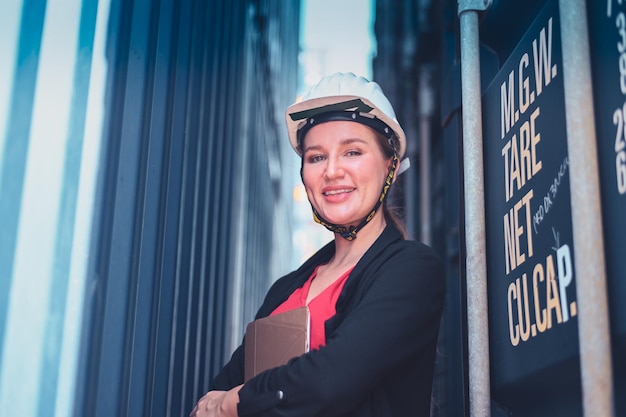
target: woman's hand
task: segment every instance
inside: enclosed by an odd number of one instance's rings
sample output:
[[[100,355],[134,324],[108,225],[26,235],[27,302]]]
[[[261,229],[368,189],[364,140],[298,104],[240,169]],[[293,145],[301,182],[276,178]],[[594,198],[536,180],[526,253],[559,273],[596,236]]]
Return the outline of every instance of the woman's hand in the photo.
[[[238,393],[242,385],[240,385],[228,391],[210,391],[201,398],[191,412],[190,417],[237,417],[237,405],[239,401]]]

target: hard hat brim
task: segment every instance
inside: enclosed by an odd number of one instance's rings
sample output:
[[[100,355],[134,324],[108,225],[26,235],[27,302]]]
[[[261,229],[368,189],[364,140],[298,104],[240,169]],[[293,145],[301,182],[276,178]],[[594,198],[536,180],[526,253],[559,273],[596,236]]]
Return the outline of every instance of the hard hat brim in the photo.
[[[337,95],[317,98],[313,98],[296,103],[290,106],[286,111],[286,121],[290,143],[294,150],[301,156],[301,151],[298,145],[298,130],[306,121],[309,117],[330,111],[342,110],[351,111],[358,110],[376,117],[392,129],[399,140],[398,158],[402,159],[405,153],[406,147],[406,137],[404,131],[396,120],[389,117],[367,98],[353,95]],[[359,102],[366,106],[362,109],[359,104]]]

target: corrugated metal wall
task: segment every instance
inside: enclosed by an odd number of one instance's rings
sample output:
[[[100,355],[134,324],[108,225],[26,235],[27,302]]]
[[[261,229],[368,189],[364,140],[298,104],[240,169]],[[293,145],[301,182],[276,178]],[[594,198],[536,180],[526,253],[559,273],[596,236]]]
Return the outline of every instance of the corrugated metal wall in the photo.
[[[243,325],[251,319],[272,279],[291,267],[291,191],[293,184],[280,177],[294,178],[296,158],[288,145],[282,112],[295,98],[298,61],[299,2],[235,0],[225,2],[197,0],[27,1],[0,4],[0,88],[10,94],[0,94],[0,333],[0,416],[186,416],[242,336]]]
[[[76,415],[113,416],[186,416],[232,349],[232,340],[241,339],[241,323],[246,322],[268,286],[276,255],[288,260],[288,254],[273,253],[274,215],[290,196],[280,192],[275,171],[282,168],[282,120],[275,118],[274,108],[284,108],[294,97],[297,62],[298,3],[278,9],[278,2],[231,1],[227,2],[138,0],[133,2],[116,2],[111,19],[110,71],[102,211],[94,275],[89,343],[85,358],[85,400]],[[289,227],[283,227],[279,241],[290,237]]]
[[[72,412],[84,298],[96,186],[95,182],[100,141],[102,101],[105,79],[104,49],[109,1],[14,0],[0,3],[0,416],[67,416]]]

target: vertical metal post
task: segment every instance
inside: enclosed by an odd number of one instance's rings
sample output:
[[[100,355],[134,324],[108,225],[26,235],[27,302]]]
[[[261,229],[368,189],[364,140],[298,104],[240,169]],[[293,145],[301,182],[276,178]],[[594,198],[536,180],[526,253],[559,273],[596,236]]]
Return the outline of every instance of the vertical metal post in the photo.
[[[560,11],[567,136],[569,153],[572,215],[575,262],[581,371],[584,416],[614,416],[613,397],[610,334],[602,225],[602,215],[600,203],[599,178],[594,115],[586,8],[584,0],[559,0]]]
[[[432,228],[431,207],[432,203],[431,190],[431,141],[432,137],[430,127],[431,119],[434,113],[434,93],[432,85],[432,70],[422,65],[419,77],[418,103],[419,111],[420,169],[420,193],[421,241],[426,244],[432,244]]]
[[[464,176],[467,301],[469,369],[469,386],[470,416],[475,417],[490,417],[490,389],[486,265],[483,150],[482,116],[479,43],[479,12],[487,10],[491,4],[491,0],[458,0],[458,13],[460,22],[461,68]]]

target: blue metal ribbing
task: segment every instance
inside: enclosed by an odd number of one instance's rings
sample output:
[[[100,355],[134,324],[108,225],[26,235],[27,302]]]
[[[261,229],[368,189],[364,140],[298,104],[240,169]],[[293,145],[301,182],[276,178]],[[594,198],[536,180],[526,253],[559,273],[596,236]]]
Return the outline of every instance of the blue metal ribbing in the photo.
[[[76,212],[86,118],[87,100],[89,91],[91,66],[97,13],[97,0],[83,0],[76,53],[77,57],[74,76],[67,145],[62,184],[62,194],[58,220],[54,262],[48,314],[49,321],[44,338],[46,349],[46,359],[42,365],[39,390],[38,416],[54,416],[58,385],[49,381],[58,381],[60,365],[66,304],[70,275],[70,264]]]
[[[0,178],[0,340],[4,340],[7,316],[8,303],[13,273],[13,267],[24,180],[34,100],[46,5],[46,0],[24,0],[19,37],[19,48],[16,61],[16,67],[11,94],[5,145],[0,166],[2,173]],[[0,343],[0,359],[3,353],[4,343]]]

